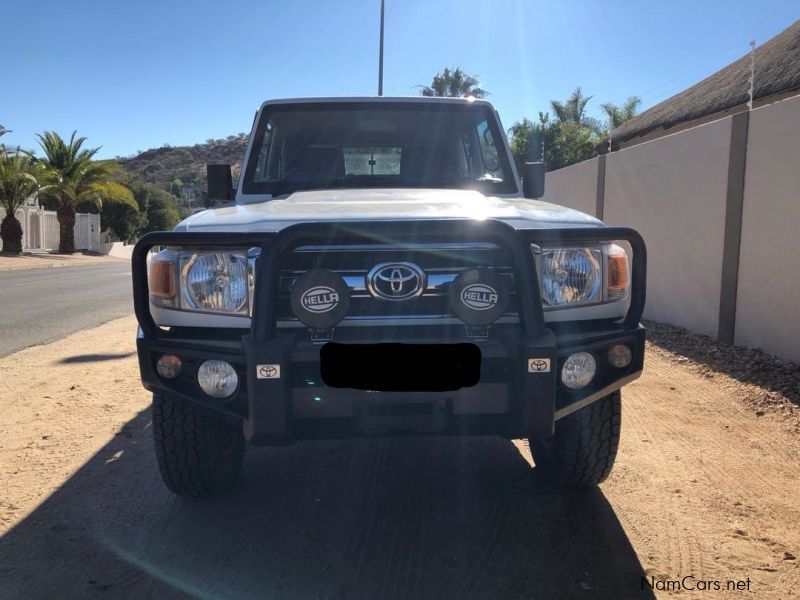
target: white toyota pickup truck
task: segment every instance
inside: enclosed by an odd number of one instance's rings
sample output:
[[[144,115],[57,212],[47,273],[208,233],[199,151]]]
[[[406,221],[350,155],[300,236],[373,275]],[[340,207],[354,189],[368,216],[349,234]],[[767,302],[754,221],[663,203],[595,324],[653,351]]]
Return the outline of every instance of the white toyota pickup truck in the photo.
[[[209,196],[231,204],[192,215],[170,232],[149,233],[137,243],[133,257],[134,304],[139,325],[138,354],[143,385],[153,393],[153,427],[158,464],[166,486],[178,495],[201,496],[223,492],[237,482],[246,445],[283,445],[302,440],[358,436],[437,435],[496,435],[529,440],[537,475],[550,484],[576,487],[597,484],[608,475],[615,459],[620,431],[620,388],[642,372],[645,334],[640,322],[645,300],[646,252],[642,239],[633,229],[609,227],[591,216],[543,201],[544,173],[541,163],[526,163],[521,186],[498,115],[489,103],[471,99],[377,98],[276,100],[263,103],[256,115],[238,184],[234,190],[230,165],[208,165]]]

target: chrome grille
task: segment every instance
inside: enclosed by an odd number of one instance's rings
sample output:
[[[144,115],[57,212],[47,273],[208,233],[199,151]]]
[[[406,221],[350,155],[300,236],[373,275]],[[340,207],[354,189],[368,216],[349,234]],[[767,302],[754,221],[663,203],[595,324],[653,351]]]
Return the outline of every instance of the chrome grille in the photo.
[[[370,325],[386,319],[399,324],[461,323],[450,310],[447,297],[449,285],[461,272],[478,266],[498,270],[507,280],[508,288],[512,291],[507,314],[501,317],[501,322],[516,321],[516,299],[513,293],[513,273],[510,254],[493,243],[438,243],[434,244],[391,244],[309,245],[301,246],[282,257],[277,313],[278,325],[284,327],[301,326],[292,313],[289,304],[289,294],[296,279],[312,269],[326,269],[340,274],[350,288],[351,300],[348,315],[340,325]],[[373,297],[368,290],[367,275],[376,264],[410,262],[420,267],[427,276],[426,286],[421,296],[400,301],[387,301]]]

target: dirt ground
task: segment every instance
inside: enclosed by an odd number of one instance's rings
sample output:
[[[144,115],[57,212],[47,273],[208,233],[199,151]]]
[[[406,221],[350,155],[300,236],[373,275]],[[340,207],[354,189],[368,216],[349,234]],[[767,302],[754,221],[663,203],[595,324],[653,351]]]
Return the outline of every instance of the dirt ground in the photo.
[[[796,408],[773,403],[764,409],[752,403],[760,389],[717,371],[699,369],[689,359],[651,345],[643,378],[625,389],[621,448],[613,475],[596,490],[562,495],[540,489],[530,475],[531,458],[525,443],[490,438],[387,439],[305,443],[286,448],[248,450],[241,486],[227,497],[198,503],[173,497],[161,486],[152,451],[148,397],[139,385],[134,348],[135,320],[127,317],[45,346],[30,348],[0,361],[0,598],[526,598],[800,598],[800,466]],[[708,579],[711,591],[666,592],[676,579],[700,590]],[[725,591],[728,580],[738,584],[743,591]]]
[[[9,270],[54,267],[76,266],[96,264],[110,264],[120,262],[127,262],[123,259],[102,255],[80,254],[67,255],[51,254],[28,254],[12,255],[0,253],[0,271]]]

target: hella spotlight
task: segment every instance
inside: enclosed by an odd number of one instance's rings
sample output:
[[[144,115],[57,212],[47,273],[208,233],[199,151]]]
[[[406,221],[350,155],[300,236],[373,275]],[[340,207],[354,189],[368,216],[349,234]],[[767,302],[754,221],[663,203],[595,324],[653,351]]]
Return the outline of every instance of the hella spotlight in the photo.
[[[349,289],[345,281],[337,274],[330,271],[315,269],[307,273],[296,280],[292,288],[290,298],[290,305],[294,314],[303,324],[313,329],[325,329],[332,328],[344,318],[348,310],[350,298]]]

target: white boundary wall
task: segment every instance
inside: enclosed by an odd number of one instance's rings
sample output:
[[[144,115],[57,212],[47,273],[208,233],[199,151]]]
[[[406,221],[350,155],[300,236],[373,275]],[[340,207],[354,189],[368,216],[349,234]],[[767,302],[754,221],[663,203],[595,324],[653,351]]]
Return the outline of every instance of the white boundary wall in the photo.
[[[30,250],[54,250],[58,248],[60,238],[57,212],[41,210],[34,206],[24,206],[17,209],[15,215],[21,224],[23,232],[22,245],[23,251]],[[76,250],[84,250],[97,251],[101,248],[100,239],[100,214],[91,214],[77,213],[74,230]],[[0,207],[0,222],[5,216],[5,210]]]

